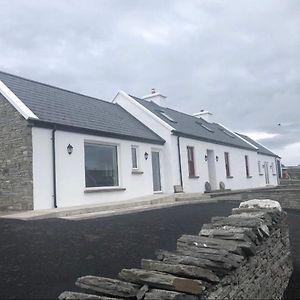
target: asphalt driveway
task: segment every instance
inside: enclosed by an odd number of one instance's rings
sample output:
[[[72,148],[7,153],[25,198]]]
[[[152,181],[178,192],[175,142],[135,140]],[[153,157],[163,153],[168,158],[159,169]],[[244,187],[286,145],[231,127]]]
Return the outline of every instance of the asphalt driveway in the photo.
[[[0,298],[46,299],[55,298],[64,290],[75,290],[74,283],[77,277],[87,275],[97,275],[115,277],[122,268],[138,267],[141,258],[154,258],[154,251],[159,248],[170,250],[175,249],[176,241],[181,234],[197,234],[203,223],[209,222],[212,216],[229,214],[232,208],[238,206],[237,202],[195,204],[173,207],[133,214],[79,221],[70,221],[54,219],[31,221],[0,220]],[[294,257],[295,271],[285,296],[290,299],[300,299],[300,285],[297,280],[300,276],[300,233],[298,229],[300,225],[300,211],[289,210],[289,218],[292,247]]]

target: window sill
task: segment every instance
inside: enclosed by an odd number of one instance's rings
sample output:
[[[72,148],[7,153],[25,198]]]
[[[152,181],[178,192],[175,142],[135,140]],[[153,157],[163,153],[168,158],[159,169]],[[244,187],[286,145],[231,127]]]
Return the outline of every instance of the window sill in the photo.
[[[189,176],[189,179],[198,179],[200,177],[198,176]]]
[[[251,179],[253,177],[251,176],[247,176],[247,179]]]
[[[227,179],[231,179],[235,177],[232,176],[226,176]]]
[[[88,193],[101,192],[110,192],[121,191],[125,191],[126,189],[127,188],[117,187],[98,187],[94,188],[86,188],[84,191],[84,193]]]
[[[131,173],[135,175],[140,175],[144,173],[143,171],[136,170],[132,170],[132,172]]]

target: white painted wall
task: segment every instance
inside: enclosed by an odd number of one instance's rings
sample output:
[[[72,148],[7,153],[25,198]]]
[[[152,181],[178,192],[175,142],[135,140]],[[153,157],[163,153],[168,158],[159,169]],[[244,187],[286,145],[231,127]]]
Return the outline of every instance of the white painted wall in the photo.
[[[219,157],[218,162],[215,161],[217,185],[218,187],[221,180],[225,183],[225,187],[233,190],[238,189],[242,189],[266,186],[265,177],[260,175],[258,171],[258,160],[268,161],[270,166],[271,162],[275,162],[275,158],[270,156],[265,156],[258,155],[255,151],[245,150],[233,147],[204,142],[186,138],[181,138],[182,167],[184,186],[184,192],[204,192],[204,185],[206,181],[209,181],[208,168],[208,162],[204,160],[207,150],[214,150],[214,155]],[[195,166],[196,174],[200,178],[189,178],[188,170],[187,151],[187,146],[194,146]],[[228,152],[230,160],[230,171],[232,178],[228,178],[226,177],[224,152]],[[248,155],[249,167],[251,179],[246,177],[245,155]],[[277,185],[277,176],[273,175],[271,171],[269,171],[270,175],[270,185]]]
[[[163,192],[166,192],[165,176],[166,172],[165,167],[165,163],[166,159],[164,149],[161,145],[155,145],[133,141],[129,141],[118,139],[100,137],[89,135],[60,131],[56,131],[56,172],[57,194],[57,203],[58,207],[64,207],[126,200],[137,197],[149,195],[153,194],[153,188],[151,154],[152,149],[159,150],[161,154],[160,159],[162,183]],[[85,181],[84,141],[90,141],[118,145],[119,175],[120,186],[127,189],[124,191],[100,191],[86,194]],[[51,130],[39,128],[33,128],[33,144],[34,202],[34,209],[40,209],[53,208],[53,194],[52,153]],[[139,169],[144,173],[139,175],[132,173],[131,148],[132,144],[138,146],[139,151]],[[70,143],[74,148],[73,152],[70,156],[67,152],[67,147]],[[149,158],[145,161],[144,154],[145,152],[149,153]]]
[[[257,159],[259,161],[261,161],[261,165],[265,164],[265,162],[268,162],[269,174],[270,185],[278,186],[278,176],[277,172],[276,161],[275,157],[265,155],[261,154],[258,154]],[[259,176],[260,178],[260,183],[262,186],[266,185],[265,174],[265,168],[263,167],[261,167],[262,173],[263,174]],[[274,165],[274,170],[271,169],[271,164],[273,163]],[[258,167],[257,168],[258,170]]]

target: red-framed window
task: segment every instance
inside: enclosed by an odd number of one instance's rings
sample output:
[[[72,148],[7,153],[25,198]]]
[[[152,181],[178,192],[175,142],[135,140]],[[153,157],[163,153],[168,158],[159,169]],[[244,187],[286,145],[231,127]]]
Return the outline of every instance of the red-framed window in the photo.
[[[194,147],[188,146],[187,148],[188,164],[189,177],[195,177],[195,169],[194,152]]]
[[[248,177],[250,177],[249,164],[249,160],[248,155],[245,155],[245,161],[246,175]]]
[[[231,177],[230,166],[229,154],[230,153],[226,152],[224,154],[225,161],[225,165],[226,175],[227,177]]]

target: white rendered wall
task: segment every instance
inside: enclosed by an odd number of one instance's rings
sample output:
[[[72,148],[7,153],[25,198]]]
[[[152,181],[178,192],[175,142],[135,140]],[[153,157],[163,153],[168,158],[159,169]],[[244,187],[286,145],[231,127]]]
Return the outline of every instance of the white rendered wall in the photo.
[[[215,161],[217,186],[219,187],[219,182],[222,181],[225,183],[225,187],[234,190],[266,186],[265,177],[259,175],[258,166],[259,155],[255,151],[245,150],[233,147],[225,146],[181,137],[180,139],[183,181],[184,191],[189,193],[198,192],[205,192],[204,183],[209,180],[208,169],[208,162],[205,161],[205,155],[207,154],[207,150],[214,150],[214,155],[219,157],[218,162]],[[200,178],[189,178],[188,170],[187,151],[187,146],[191,146],[194,147],[195,166],[195,174]],[[228,152],[230,161],[230,171],[232,178],[227,178],[226,176],[224,152]],[[245,155],[248,155],[249,169],[251,178],[247,178],[246,174],[245,159]],[[270,170],[270,185],[277,185],[277,176],[273,176]],[[265,156],[260,160],[269,161],[269,167],[271,162],[275,162],[275,158],[269,156]]]
[[[165,176],[166,172],[164,163],[166,159],[163,147],[160,145],[155,145],[118,139],[100,137],[89,135],[60,131],[56,131],[56,172],[57,194],[57,207],[63,207],[102,203],[107,202],[120,201],[153,194],[152,166],[151,157],[151,150],[156,150],[160,151],[160,158],[162,187],[162,191],[166,192]],[[119,163],[118,167],[120,187],[127,189],[124,191],[100,191],[89,193],[86,192],[85,181],[84,141],[113,144],[118,146],[118,157]],[[40,209],[53,208],[53,187],[51,130],[38,128],[33,128],[33,145],[34,149],[33,153],[34,193],[34,209]],[[138,146],[139,160],[139,169],[144,174],[132,174],[131,147],[133,145]],[[67,152],[67,147],[70,143],[74,148],[73,152],[70,156]],[[145,160],[144,155],[146,151],[149,155],[148,160]]]
[[[266,185],[265,174],[265,170],[262,165],[266,163],[264,162],[268,162],[269,174],[269,181],[270,181],[269,185],[272,185],[277,186],[278,184],[278,178],[276,161],[275,157],[265,155],[261,154],[258,154],[257,159],[257,160],[261,162],[261,175],[259,176],[260,181],[260,185],[262,186]],[[271,169],[271,166],[272,162],[274,166],[274,170]]]

